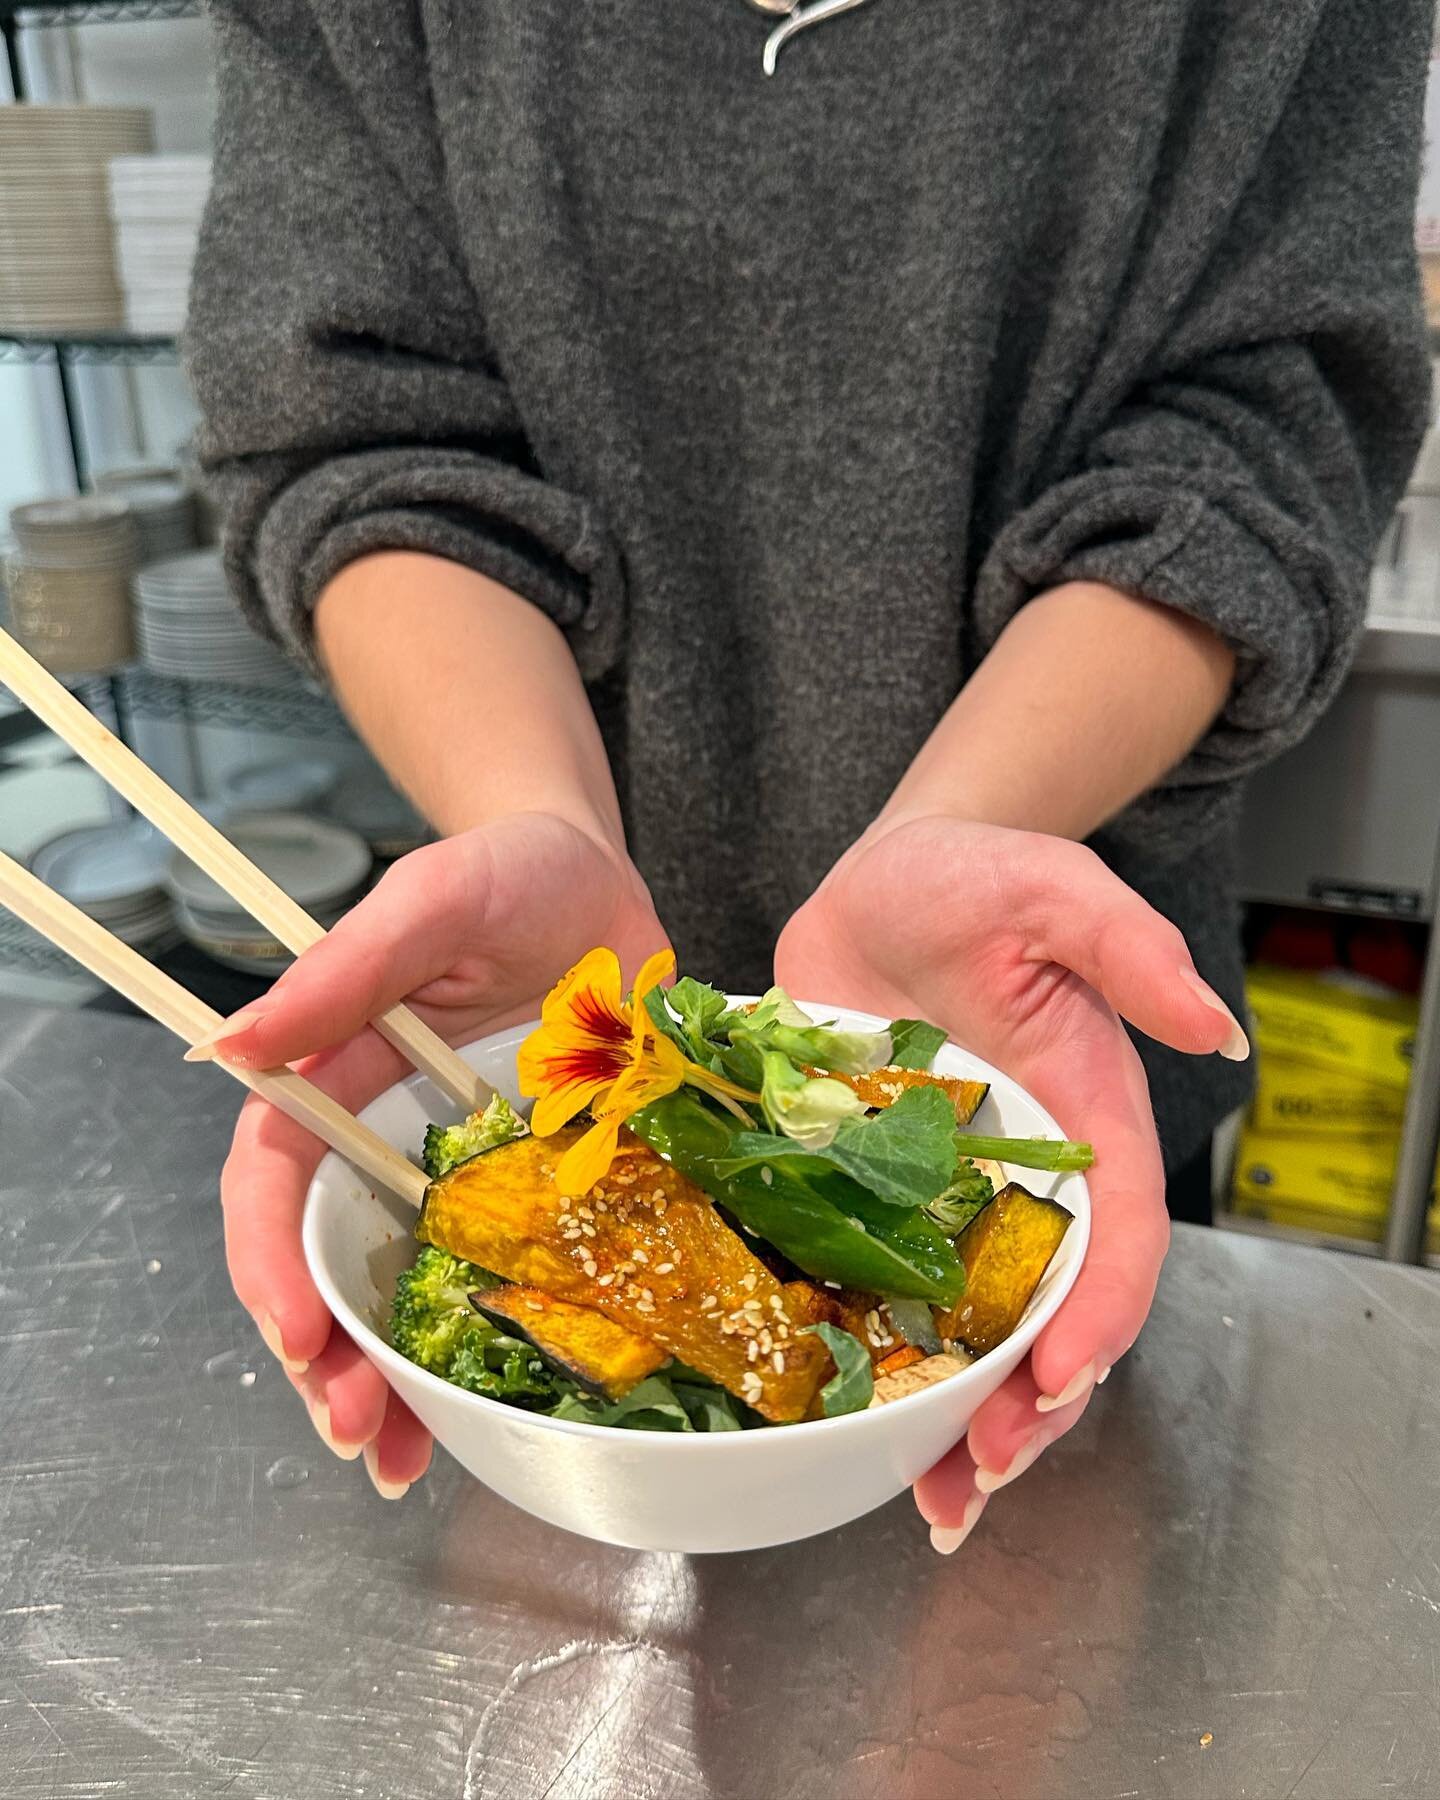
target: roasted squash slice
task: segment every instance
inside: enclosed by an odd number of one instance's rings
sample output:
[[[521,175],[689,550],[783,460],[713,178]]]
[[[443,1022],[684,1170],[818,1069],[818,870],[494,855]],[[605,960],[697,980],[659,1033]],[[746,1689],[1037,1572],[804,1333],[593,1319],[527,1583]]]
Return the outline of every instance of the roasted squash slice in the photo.
[[[859,1076],[841,1075],[835,1077],[850,1086],[868,1107],[882,1109],[889,1106],[907,1090],[919,1086],[939,1086],[947,1093],[956,1110],[957,1127],[963,1127],[970,1122],[989,1092],[989,1084],[936,1074],[928,1071],[889,1067]]]
[[[1072,1214],[1053,1200],[1036,1197],[1013,1182],[1002,1189],[954,1241],[966,1269],[966,1292],[949,1312],[936,1311],[936,1323],[944,1339],[958,1341],[979,1355],[1001,1343],[1015,1328],[1072,1221]]]
[[[529,1343],[549,1363],[590,1392],[615,1401],[671,1359],[664,1349],[592,1308],[561,1300],[532,1286],[508,1285],[473,1292],[469,1299],[478,1312],[511,1335]]]
[[[526,1137],[461,1164],[429,1187],[417,1229],[419,1237],[511,1280],[602,1313],[716,1381],[775,1423],[799,1420],[834,1366],[821,1338],[800,1334],[801,1322],[790,1313],[785,1289],[720,1216],[706,1194],[627,1131],[607,1178],[582,1200],[565,1199],[555,1187],[554,1170],[581,1130],[573,1126],[548,1138]]]

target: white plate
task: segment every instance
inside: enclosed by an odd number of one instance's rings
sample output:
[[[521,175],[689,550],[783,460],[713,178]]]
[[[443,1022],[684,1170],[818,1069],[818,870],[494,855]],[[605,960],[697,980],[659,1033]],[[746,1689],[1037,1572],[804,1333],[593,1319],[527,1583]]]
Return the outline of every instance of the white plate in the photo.
[[[1022,1360],[1075,1281],[1088,1244],[1090,1207],[1087,1185],[1081,1175],[1042,1178],[1017,1170],[1018,1179],[1064,1204],[1076,1216],[1019,1327],[1006,1342],[957,1375],[899,1401],[837,1419],[718,1435],[646,1433],[547,1419],[460,1390],[399,1356],[379,1332],[397,1273],[412,1259],[414,1215],[405,1204],[371,1187],[334,1153],[325,1156],[308,1191],[303,1230],[306,1260],[329,1308],[351,1338],[460,1464],[522,1510],[581,1535],[645,1551],[698,1552],[751,1550],[810,1536],[845,1524],[896,1497],[962,1436],[975,1410]],[[976,1117],[977,1130],[1012,1135],[1064,1136],[1055,1122],[1021,1087],[978,1059],[947,1045],[936,1063],[941,1072],[990,1082],[991,1091]],[[360,1117],[404,1154],[415,1156],[428,1120],[452,1120],[457,1110],[426,1080],[417,1076],[386,1091]],[[518,1027],[464,1049],[464,1060],[515,1101],[515,1053],[530,1027]],[[811,1011],[854,1029],[877,1029],[883,1021],[845,1009],[802,1001]]]
[[[67,832],[46,842],[32,857],[31,866],[35,875],[49,887],[81,907],[128,899],[147,899],[163,891],[171,850],[169,843],[144,819]]]

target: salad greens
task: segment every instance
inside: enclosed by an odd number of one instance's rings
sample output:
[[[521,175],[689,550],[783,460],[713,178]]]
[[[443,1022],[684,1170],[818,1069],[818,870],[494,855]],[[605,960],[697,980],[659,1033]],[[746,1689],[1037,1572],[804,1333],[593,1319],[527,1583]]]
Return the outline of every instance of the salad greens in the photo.
[[[729,1432],[818,1414],[836,1417],[869,1406],[896,1339],[872,1322],[883,1307],[908,1357],[948,1350],[983,1286],[968,1287],[957,1239],[996,1196],[981,1159],[1058,1172],[1090,1167],[1088,1144],[977,1135],[958,1128],[954,1083],[924,1079],[946,1037],[938,1026],[901,1018],[882,1031],[851,1031],[810,1017],[776,986],[750,1008],[734,1007],[721,991],[688,977],[664,992],[665,957],[654,958],[627,1000],[613,952],[593,951],[558,984],[519,1058],[523,1092],[535,1095],[544,1135],[573,1120],[585,1124],[548,1166],[543,1138],[521,1148],[506,1177],[435,1188],[436,1211],[450,1198],[449,1239],[520,1278],[527,1262],[514,1249],[529,1238],[563,1260],[549,1278],[578,1321],[573,1329],[629,1332],[639,1358],[624,1379],[578,1385],[587,1366],[519,1336],[496,1302],[486,1317],[470,1298],[503,1278],[428,1242],[396,1284],[389,1326],[394,1348],[433,1374],[471,1391],[559,1419],[658,1432]],[[677,1275],[681,1243],[693,1257],[694,1239],[667,1237],[662,1192],[633,1188],[635,1160],[616,1162],[620,1124],[672,1169],[714,1202],[700,1209],[712,1248]],[[433,1182],[530,1134],[529,1124],[499,1096],[458,1125],[428,1127],[422,1160]],[[1069,1215],[1012,1185],[990,1224],[1015,1218],[1014,1249],[1041,1244],[1024,1288],[989,1297],[987,1317],[1018,1317]],[[819,1338],[829,1359],[796,1350],[802,1336]],[[632,1198],[649,1209],[646,1238],[628,1209]],[[908,1083],[866,1080],[884,1070],[915,1072]],[[674,1357],[661,1360],[673,1345],[729,1385]],[[1008,1251],[990,1260],[1002,1273],[1022,1266]],[[517,1210],[497,1215],[508,1179]],[[669,1334],[656,1323],[657,1303],[668,1310]],[[776,1400],[786,1381],[797,1398]]]

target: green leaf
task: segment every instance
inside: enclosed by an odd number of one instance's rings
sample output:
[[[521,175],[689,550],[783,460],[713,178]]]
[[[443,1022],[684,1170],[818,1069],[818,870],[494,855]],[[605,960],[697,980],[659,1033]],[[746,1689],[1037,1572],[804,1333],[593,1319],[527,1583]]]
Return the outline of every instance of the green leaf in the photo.
[[[1025,1139],[971,1135],[962,1132],[955,1135],[957,1155],[985,1159],[1050,1172],[1067,1172],[1088,1170],[1094,1163],[1093,1147],[1087,1143],[1037,1138]]]
[[[942,1349],[942,1342],[929,1306],[922,1302],[899,1296],[882,1296],[884,1302],[894,1323],[907,1345],[922,1349],[929,1355],[939,1354]]]
[[[688,1413],[668,1381],[661,1375],[652,1375],[639,1383],[628,1393],[612,1403],[595,1399],[576,1392],[564,1397],[550,1413],[552,1417],[608,1426],[624,1426],[631,1429],[689,1432],[695,1430]]]
[[[720,1173],[740,1132],[738,1122],[683,1090],[639,1112],[628,1122],[637,1135],[715,1198],[740,1225],[773,1246],[814,1279],[867,1290],[908,1295],[950,1306],[964,1293],[964,1268],[947,1239],[918,1209],[906,1211],[878,1200],[849,1178],[798,1158],[783,1168],[748,1167],[729,1174]]]
[[[729,1013],[728,999],[723,993],[690,977],[684,977],[675,983],[667,996],[669,1005],[678,1017],[688,1038],[698,1049],[715,1038],[719,1024]]]
[[[677,1381],[672,1384],[674,1393],[690,1419],[693,1429],[704,1432],[735,1431],[742,1429],[736,1401],[728,1392],[712,1384],[696,1385]]]
[[[947,1034],[940,1028],[920,1020],[898,1019],[892,1022],[890,1029],[893,1042],[893,1051],[890,1061],[892,1067],[928,1071],[933,1065],[936,1055],[947,1039]]]
[[[927,1205],[927,1213],[951,1239],[965,1228],[994,1197],[994,1187],[991,1178],[968,1157],[961,1157],[954,1178],[943,1194]]]
[[[820,1391],[823,1412],[828,1419],[868,1408],[873,1394],[873,1376],[870,1353],[853,1334],[827,1322],[802,1328],[800,1335],[812,1334],[820,1336],[830,1351],[838,1372]]]
[[[864,1117],[864,1103],[847,1084],[827,1077],[808,1077],[795,1068],[785,1055],[769,1050],[763,1056],[762,1108],[768,1120],[785,1138],[813,1151],[829,1146],[844,1121]]]
[[[870,1117],[843,1121],[827,1145],[801,1145],[779,1135],[755,1132],[738,1134],[720,1173],[729,1175],[750,1167],[789,1165],[801,1160],[809,1170],[833,1167],[879,1199],[896,1206],[923,1206],[946,1190],[956,1167],[954,1107],[942,1088],[926,1086],[908,1089],[895,1103]]]

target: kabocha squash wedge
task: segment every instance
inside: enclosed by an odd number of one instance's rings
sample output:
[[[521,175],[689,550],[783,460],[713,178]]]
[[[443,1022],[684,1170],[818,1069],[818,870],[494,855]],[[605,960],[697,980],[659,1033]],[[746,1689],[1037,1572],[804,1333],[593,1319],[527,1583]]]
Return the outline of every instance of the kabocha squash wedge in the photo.
[[[548,1362],[588,1391],[612,1400],[619,1399],[669,1360],[669,1354],[654,1342],[613,1321],[595,1309],[558,1299],[542,1290],[516,1284],[476,1291],[469,1298],[478,1312],[510,1334],[529,1343]]]
[[[1072,1221],[1072,1215],[1055,1201],[1035,1196],[1014,1182],[1004,1187],[954,1241],[966,1269],[966,1292],[951,1310],[934,1315],[943,1339],[958,1341],[978,1356],[1005,1340],[1017,1325]]]
[[[527,1137],[461,1164],[430,1185],[416,1230],[421,1240],[558,1299],[592,1307],[727,1388],[773,1423],[799,1420],[834,1367],[821,1339],[799,1333],[802,1322],[789,1312],[785,1289],[724,1222],[705,1193],[626,1130],[607,1178],[582,1200],[565,1199],[555,1186],[554,1169],[581,1132],[572,1126],[547,1138]]]
[[[946,1092],[955,1107],[958,1128],[969,1124],[989,1092],[989,1084],[936,1074],[931,1072],[894,1067],[886,1067],[864,1075],[839,1075],[835,1077],[849,1085],[868,1107],[882,1109],[890,1105],[909,1089],[924,1086],[938,1086]]]

